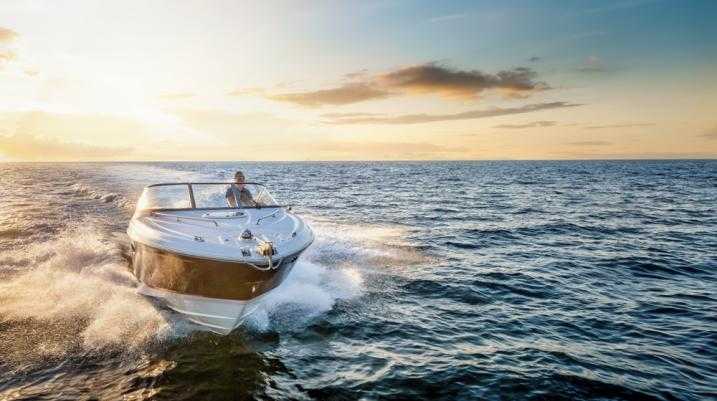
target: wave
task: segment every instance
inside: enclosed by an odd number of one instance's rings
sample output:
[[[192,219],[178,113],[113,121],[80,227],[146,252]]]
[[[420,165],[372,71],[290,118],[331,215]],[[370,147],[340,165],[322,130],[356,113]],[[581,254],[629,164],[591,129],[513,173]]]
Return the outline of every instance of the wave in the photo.
[[[62,358],[75,353],[113,351],[132,352],[144,350],[148,345],[159,342],[179,332],[182,325],[169,312],[157,309],[151,301],[135,293],[135,282],[117,243],[90,223],[86,222],[50,241],[36,244],[5,259],[4,274],[8,275],[0,285],[0,324],[4,329],[0,331],[0,342],[13,351],[7,355],[9,363],[17,368],[37,362]],[[13,264],[26,267],[20,273],[13,268]],[[15,332],[24,332],[25,340],[17,338]]]
[[[407,240],[408,234],[405,227],[394,225],[375,225],[345,224],[330,221],[314,215],[302,216],[307,219],[315,233],[315,241],[302,257],[282,285],[267,295],[260,308],[248,322],[248,326],[258,331],[292,329],[296,327],[302,327],[316,317],[332,309],[337,302],[358,298],[364,294],[368,280],[374,271],[390,266],[399,267],[424,262],[430,258],[414,246]]]
[[[49,211],[58,215],[51,228],[22,227],[26,237],[19,246],[5,247],[0,254],[0,348],[8,350],[0,364],[4,371],[17,374],[79,358],[128,357],[135,360],[205,329],[187,321],[155,300],[136,293],[137,282],[130,270],[127,253],[128,241],[123,231],[139,192],[149,181],[177,181],[176,174],[188,181],[206,178],[163,168],[147,168],[141,165],[116,165],[95,171],[89,176],[76,177],[76,182],[55,191],[66,201],[56,206],[49,205]],[[301,211],[301,216],[309,221],[316,235],[315,242],[300,259],[284,283],[266,296],[258,309],[233,336],[255,333],[282,332],[301,330],[324,316],[339,303],[356,301],[364,295],[376,271],[386,268],[398,268],[424,262],[430,258],[411,238],[412,233],[406,226],[386,224],[357,224],[333,221],[326,217],[307,215]],[[0,238],[12,239],[18,237],[17,227],[8,226],[0,234]],[[61,212],[71,204],[72,216],[83,215],[83,220],[75,222]]]
[[[315,232],[316,238],[314,245],[308,251],[308,255],[316,262],[327,265],[350,265],[364,267],[380,268],[388,265],[393,266],[404,266],[427,262],[432,259],[422,249],[409,240],[411,234],[408,228],[400,225],[380,224],[353,224],[331,221],[321,216],[301,214],[307,221]]]
[[[348,268],[338,269],[333,269],[305,260],[300,260],[280,287],[269,293],[263,300],[258,310],[251,315],[245,323],[246,328],[260,332],[292,330],[303,327],[316,317],[332,309],[337,301],[355,298],[363,293],[363,277],[358,270]]]
[[[72,185],[71,189],[71,193],[93,199],[102,201],[103,203],[107,203],[115,201],[119,197],[118,193],[106,192],[99,190],[95,187],[91,187],[81,184],[76,183]]]
[[[26,333],[48,332],[53,334],[39,336],[22,348],[5,336],[17,330],[0,330],[0,343],[13,344],[17,360],[36,360],[62,356],[80,349],[92,352],[112,350],[141,351],[153,345],[185,336],[201,328],[185,321],[179,316],[135,292],[137,283],[130,271],[124,250],[126,239],[115,233],[103,230],[103,221],[88,219],[59,234],[53,240],[34,244],[26,248],[4,253],[0,265],[6,277],[0,288],[0,324],[14,327]],[[327,225],[317,225],[317,241],[300,260],[282,285],[267,295],[260,307],[246,323],[246,329],[262,332],[269,330],[282,331],[306,324],[317,316],[330,310],[336,302],[360,297],[364,291],[363,270],[389,261],[408,260],[419,256],[406,250],[380,245],[386,241],[400,242],[401,229],[381,227],[355,227],[351,229],[334,225],[332,230],[323,230]]]

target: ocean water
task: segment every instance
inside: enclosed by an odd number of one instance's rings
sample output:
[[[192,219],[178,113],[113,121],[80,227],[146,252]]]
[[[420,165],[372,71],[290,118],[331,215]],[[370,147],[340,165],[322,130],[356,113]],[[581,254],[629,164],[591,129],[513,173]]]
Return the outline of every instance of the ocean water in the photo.
[[[0,400],[156,399],[161,400],[301,399],[674,400],[709,400],[717,396],[717,161],[631,161],[368,163],[182,163],[0,164]],[[204,332],[149,299],[137,295],[127,259],[126,227],[142,187],[154,182],[229,180],[238,168],[252,181],[265,182],[280,202],[295,205],[295,211],[311,223],[317,238],[290,275],[245,326],[225,337]]]

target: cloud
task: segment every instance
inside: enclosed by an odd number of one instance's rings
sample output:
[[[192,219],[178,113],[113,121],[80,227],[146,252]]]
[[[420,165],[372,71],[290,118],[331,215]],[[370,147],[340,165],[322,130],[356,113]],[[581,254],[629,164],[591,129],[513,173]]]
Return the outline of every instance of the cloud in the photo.
[[[0,43],[9,43],[15,40],[18,36],[18,35],[15,31],[5,28],[0,27]]]
[[[503,124],[494,126],[494,128],[509,129],[522,129],[526,128],[545,127],[555,126],[558,123],[554,121],[535,121],[530,123],[522,124]]]
[[[98,157],[104,155],[103,149],[127,149],[137,143],[145,143],[153,132],[145,122],[129,116],[124,116],[104,114],[89,114],[55,113],[38,110],[14,111],[0,112],[0,135],[12,135],[17,138],[38,138],[50,143],[85,144],[98,149]],[[75,160],[61,154],[43,153],[43,147],[38,146],[37,150],[38,158],[45,157],[49,160]],[[76,154],[68,148],[67,152],[71,155]],[[89,159],[93,157],[91,153],[87,153]],[[9,146],[6,137],[4,144]]]
[[[16,58],[16,53],[10,50],[4,50],[0,49],[0,65],[13,60]]]
[[[546,83],[535,79],[537,75],[533,70],[523,67],[500,71],[494,74],[486,73],[476,70],[459,70],[433,63],[429,63],[402,68],[381,74],[371,76],[364,70],[344,75],[351,82],[332,88],[320,90],[265,95],[269,99],[288,102],[304,106],[313,107],[328,105],[342,105],[384,98],[391,96],[422,94],[435,94],[449,98],[476,98],[485,91],[496,91],[507,97],[526,97],[538,91],[550,89]]]
[[[589,126],[584,128],[587,129],[592,130],[603,129],[626,128],[640,127],[649,126],[653,126],[656,124],[652,123],[627,123],[623,124],[601,125],[593,126]]]
[[[159,96],[161,99],[172,100],[184,99],[193,97],[197,94],[190,92],[179,92],[175,93],[171,93],[165,94]]]
[[[409,153],[448,152],[460,152],[464,150],[460,147],[449,147],[432,143],[418,142],[354,142],[348,141],[344,142],[336,141],[330,141],[315,145],[317,149],[335,152],[350,153],[354,152],[358,149],[374,152]]]
[[[0,27],[0,45],[9,45],[17,38],[18,34],[10,29]],[[8,47],[2,46],[6,48],[0,48],[0,68],[17,57],[16,53],[12,50],[7,48]]]
[[[613,144],[611,142],[603,141],[577,141],[575,142],[569,142],[568,145],[579,146],[605,146]]]
[[[386,98],[391,94],[385,90],[378,88],[366,83],[351,83],[336,88],[313,91],[303,92],[287,93],[267,96],[269,99],[294,103],[304,106],[313,107],[325,105],[344,105],[368,100]]]
[[[597,153],[590,151],[590,153],[560,152],[554,152],[553,155],[561,156],[561,158],[576,159],[605,160],[650,160],[663,159],[667,160],[674,159],[716,159],[716,154],[713,152],[649,152],[639,153],[635,152],[611,153]]]
[[[133,149],[129,147],[113,147],[95,146],[81,143],[60,141],[52,138],[47,138],[31,135],[13,134],[15,135],[0,135],[0,154],[12,159],[21,160],[58,160],[62,161],[83,160],[97,160],[116,159],[119,157],[125,157],[133,153]]]
[[[451,114],[412,114],[393,116],[387,116],[383,115],[377,116],[357,117],[335,118],[325,121],[330,124],[411,124],[458,120],[476,119],[532,112],[551,109],[563,108],[580,106],[580,104],[576,104],[564,102],[550,102],[544,103],[530,104],[518,107],[506,108],[497,108],[482,110],[475,110]]]
[[[458,70],[431,63],[404,68],[377,76],[376,81],[383,86],[390,89],[396,89],[411,93],[436,93],[448,97],[468,98],[475,97],[485,90],[498,90],[510,95],[526,95],[536,91],[548,89],[548,84],[534,80],[537,74],[531,69],[524,67],[500,71],[495,74],[484,73],[478,70]]]
[[[379,116],[381,115],[377,113],[355,112],[349,112],[347,113],[326,113],[321,115],[322,117],[327,118],[342,118],[363,117]]]
[[[349,80],[353,80],[362,79],[368,76],[368,69],[361,69],[361,70],[344,74],[344,78]]]
[[[292,148],[307,152],[318,152],[326,159],[350,160],[361,159],[365,160],[380,159],[402,160],[415,159],[450,159],[463,158],[466,151],[465,146],[448,146],[440,144],[425,142],[367,141],[328,141],[315,142],[303,144],[299,143],[293,144]]]

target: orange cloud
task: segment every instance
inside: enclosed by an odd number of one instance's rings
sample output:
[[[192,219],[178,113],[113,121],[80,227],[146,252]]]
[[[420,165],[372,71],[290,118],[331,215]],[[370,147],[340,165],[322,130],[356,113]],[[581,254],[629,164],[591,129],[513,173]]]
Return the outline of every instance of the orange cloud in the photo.
[[[17,38],[18,34],[10,29],[0,27],[0,45],[9,44]],[[0,48],[0,67],[16,58],[16,53],[11,50],[6,48],[4,49]]]
[[[0,65],[4,63],[12,60],[16,58],[16,53],[10,50],[0,50]]]
[[[0,27],[0,43],[9,43],[13,41],[17,38],[18,34],[14,31],[9,29]]]
[[[717,140],[717,127],[713,129],[707,131],[702,134],[698,135],[699,137],[704,138],[710,140]]]
[[[477,98],[483,91],[496,91],[508,97],[525,97],[537,91],[550,89],[545,82],[535,80],[537,74],[533,70],[523,67],[500,71],[494,74],[485,73],[477,70],[458,70],[432,63],[428,63],[404,68],[370,77],[364,70],[344,75],[350,82],[334,88],[319,90],[267,95],[269,99],[294,103],[299,105],[313,107],[327,105],[342,105],[401,95],[422,94],[435,94],[449,98]]]
[[[589,126],[584,128],[587,129],[592,130],[601,129],[625,128],[641,127],[648,126],[653,126],[656,124],[652,123],[627,123],[623,124],[617,124],[605,125]]]
[[[134,149],[127,147],[113,147],[95,146],[74,142],[66,142],[53,139],[40,137],[32,135],[24,135],[16,134],[14,135],[0,135],[0,153],[11,159],[22,160],[60,160],[64,161],[81,160],[97,160],[116,159],[130,155]]]
[[[390,96],[390,93],[385,90],[375,87],[367,83],[351,83],[335,88],[315,91],[288,93],[268,96],[269,99],[289,102],[305,106],[313,107],[325,105],[342,105],[364,101],[368,100],[384,98]]]
[[[65,153],[71,156],[80,156],[77,152],[65,147],[53,146],[57,144],[75,144],[84,149],[88,147],[98,150],[97,158],[103,158],[106,154],[105,149],[125,150],[137,143],[145,143],[152,133],[151,128],[143,122],[130,117],[101,114],[65,114],[34,110],[32,111],[0,112],[0,136],[5,135],[0,146],[0,154],[4,150],[12,153],[12,158],[19,158],[18,154],[23,153],[23,157],[30,159],[65,160],[76,160],[71,157],[65,157]],[[90,152],[82,153],[84,159],[92,159],[94,155]],[[31,156],[32,144],[37,144],[35,156]],[[49,146],[42,146],[45,142]],[[24,148],[28,153],[24,153]]]
[[[450,159],[463,158],[467,150],[465,146],[448,146],[436,143],[425,142],[365,141],[339,141],[329,140],[316,143],[292,143],[291,148],[300,152],[318,153],[322,158],[343,160],[362,159],[373,159],[404,160],[434,158],[441,159]]]
[[[340,113],[325,113],[321,115],[322,117],[332,119],[349,118],[364,117],[381,116],[381,114],[374,113],[360,112],[352,112],[344,113],[338,112]]]
[[[522,124],[503,124],[494,126],[494,128],[509,129],[522,129],[526,128],[547,127],[554,126],[558,123],[554,121],[535,121],[530,123]]]
[[[266,91],[262,88],[255,87],[252,87],[248,88],[240,88],[232,91],[227,94],[230,96],[259,96],[264,95]]]
[[[377,116],[355,117],[343,117],[330,119],[325,122],[332,124],[412,124],[445,121],[476,119],[507,115],[527,113],[544,110],[580,106],[580,104],[576,104],[564,102],[552,102],[544,103],[530,104],[518,107],[506,108],[497,108],[481,110],[473,110],[459,113],[447,114],[412,114],[393,116],[389,116],[381,115]]]
[[[569,142],[568,145],[577,146],[607,146],[612,144],[611,142],[605,141],[577,141],[573,142]]]

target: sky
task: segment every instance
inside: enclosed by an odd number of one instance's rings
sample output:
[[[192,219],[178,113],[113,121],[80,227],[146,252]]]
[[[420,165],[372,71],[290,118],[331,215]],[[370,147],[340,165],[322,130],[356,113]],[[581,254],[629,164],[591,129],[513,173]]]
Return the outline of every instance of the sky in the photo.
[[[432,160],[717,158],[717,1],[626,0],[576,1],[271,1],[33,1],[3,0],[0,4],[0,161],[197,160]]]

